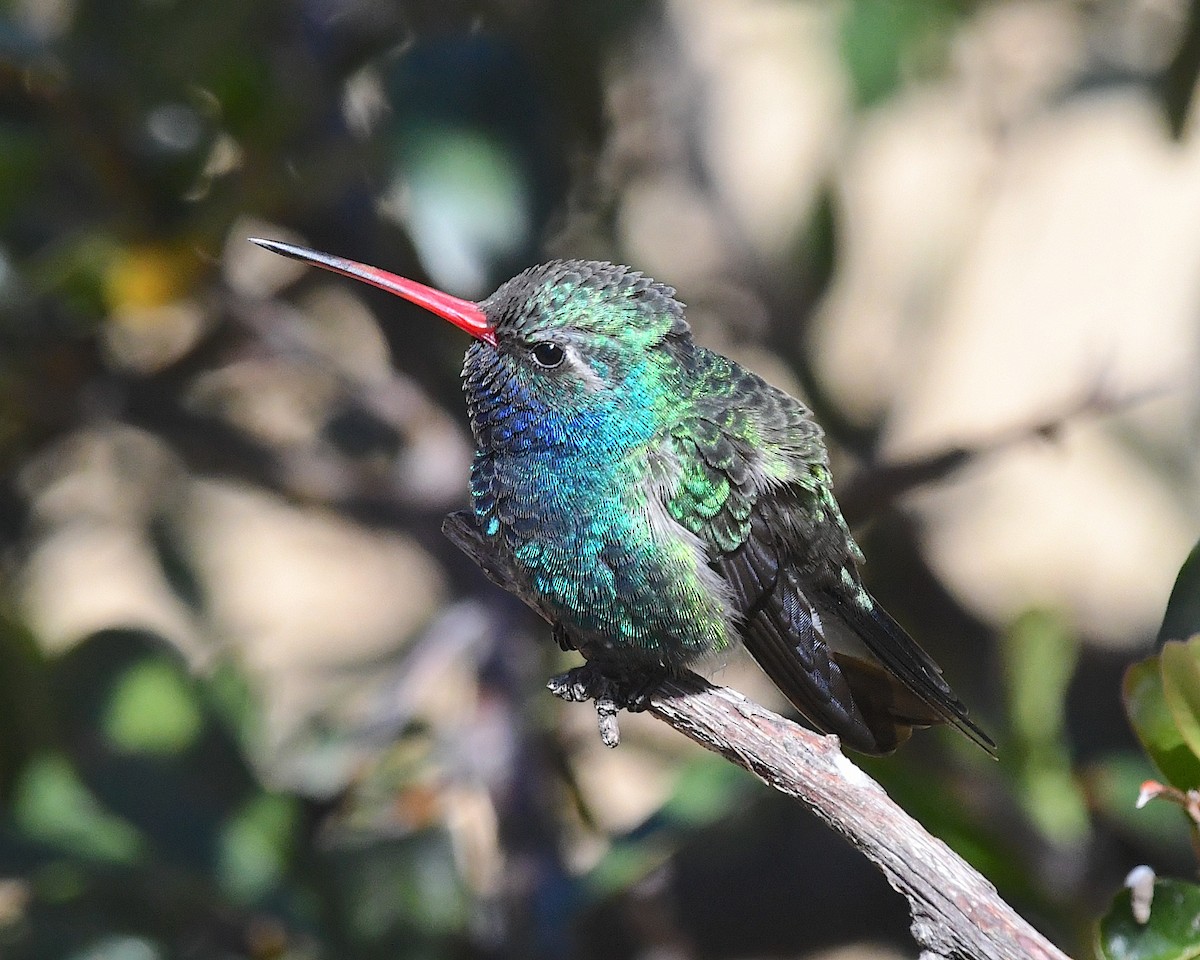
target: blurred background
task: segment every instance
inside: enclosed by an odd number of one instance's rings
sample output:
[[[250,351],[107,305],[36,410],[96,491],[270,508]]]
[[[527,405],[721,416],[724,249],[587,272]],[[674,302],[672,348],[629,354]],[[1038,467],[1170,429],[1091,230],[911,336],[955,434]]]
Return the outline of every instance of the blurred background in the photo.
[[[543,624],[485,580],[438,532],[443,514],[465,506],[470,445],[457,378],[467,338],[408,304],[251,247],[247,235],[300,241],[480,299],[521,268],[557,255],[625,261],[679,289],[699,342],[729,354],[810,403],[828,431],[842,501],[866,551],[871,589],[934,655],[1000,749],[1000,763],[943,731],[921,734],[896,757],[866,764],[902,804],[983,871],[1021,912],[1076,957],[1090,954],[1093,925],[1134,863],[1184,875],[1194,871],[1184,820],[1173,808],[1133,810],[1139,783],[1154,773],[1121,713],[1122,669],[1150,653],[1176,573],[1200,532],[1200,144],[1190,108],[1200,60],[1200,3],[1177,0],[450,0],[3,0],[0,28],[0,957],[13,960],[474,958],[913,958],[906,907],[867,863],[802,809],[647,717],[623,718],[620,750],[600,746],[591,707],[561,705],[542,688],[567,665]],[[754,667],[736,654],[713,677],[781,710],[785,705]]]

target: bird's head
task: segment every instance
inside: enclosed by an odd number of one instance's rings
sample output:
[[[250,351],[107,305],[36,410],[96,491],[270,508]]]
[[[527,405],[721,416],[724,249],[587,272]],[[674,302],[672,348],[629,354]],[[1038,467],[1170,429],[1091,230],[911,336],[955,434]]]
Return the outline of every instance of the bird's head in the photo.
[[[690,344],[690,332],[674,290],[626,267],[598,261],[560,260],[526,269],[478,304],[364,264],[285,243],[255,239],[255,243],[280,254],[370,283],[422,306],[476,337],[466,356],[462,377],[477,437],[490,417],[509,417],[515,410],[531,423],[528,431],[516,431],[518,441],[559,440],[583,428],[640,433],[649,427],[672,363],[665,345]]]

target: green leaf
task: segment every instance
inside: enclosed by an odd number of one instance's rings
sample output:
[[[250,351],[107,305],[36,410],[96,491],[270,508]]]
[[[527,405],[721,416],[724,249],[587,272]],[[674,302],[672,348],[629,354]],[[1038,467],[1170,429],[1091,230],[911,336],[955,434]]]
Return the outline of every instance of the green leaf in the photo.
[[[297,803],[294,798],[279,794],[262,793],[253,798],[227,822],[220,837],[218,870],[222,887],[230,897],[240,903],[248,903],[264,898],[284,877],[298,817]]]
[[[1161,663],[1159,657],[1152,657],[1133,665],[1126,671],[1123,684],[1124,705],[1131,725],[1143,745],[1162,774],[1172,785],[1185,790],[1200,786],[1200,760],[1185,741],[1168,706],[1164,690]]]
[[[930,73],[945,63],[950,38],[959,18],[955,5],[947,0],[926,0],[920,3],[900,3],[875,0],[854,0],[846,9],[841,26],[841,53],[859,106],[869,107],[892,95],[899,86],[907,72]]]
[[[81,781],[68,761],[58,754],[43,754],[28,765],[18,783],[13,808],[14,817],[19,827],[32,837],[88,857],[114,862],[132,863],[142,854],[144,843],[139,833],[130,825],[104,808]]]
[[[694,828],[712,823],[727,815],[745,801],[747,785],[751,782],[741,770],[724,761],[714,762],[717,758],[702,757],[683,767],[670,797],[661,809],[659,816],[674,824]]]
[[[598,896],[616,893],[657,868],[674,853],[686,833],[713,824],[746,804],[751,790],[757,789],[752,780],[740,769],[717,757],[704,756],[686,765],[681,771],[670,796],[657,813],[631,834],[618,839],[587,877],[587,885]]]
[[[252,688],[245,672],[230,659],[226,658],[216,662],[203,679],[202,686],[207,703],[229,734],[235,738],[244,751],[249,751],[250,746],[262,740],[262,719],[259,699]]]
[[[1003,649],[1012,737],[1005,760],[1022,784],[1022,801],[1027,813],[1046,835],[1061,843],[1075,843],[1086,837],[1090,828],[1088,812],[1067,746],[1064,707],[1066,692],[1078,662],[1078,640],[1060,617],[1046,611],[1032,610],[1017,619],[1008,632]]]
[[[203,718],[195,693],[174,664],[155,658],[134,662],[114,684],[102,722],[105,737],[116,747],[130,753],[169,755],[181,752],[191,745],[199,735],[203,726]]]
[[[1200,634],[1187,641],[1168,641],[1160,652],[1161,672],[1165,699],[1175,724],[1183,740],[1195,755],[1200,755]]]
[[[1180,569],[1170,596],[1159,633],[1159,642],[1182,639],[1200,633],[1200,543],[1196,544]]]
[[[1200,928],[1196,925],[1200,913],[1200,886],[1174,879],[1162,879],[1155,882],[1148,923],[1139,924],[1132,914],[1130,890],[1124,889],[1117,895],[1108,913],[1099,924],[1097,939],[1098,954],[1105,960],[1194,960],[1200,956]]]

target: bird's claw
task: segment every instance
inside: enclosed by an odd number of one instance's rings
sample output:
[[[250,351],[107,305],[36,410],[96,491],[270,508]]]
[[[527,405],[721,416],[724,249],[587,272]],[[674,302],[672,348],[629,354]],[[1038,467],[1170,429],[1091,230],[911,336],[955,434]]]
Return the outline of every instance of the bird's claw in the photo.
[[[589,662],[552,678],[546,686],[555,695],[570,702],[598,701],[603,700],[613,702],[618,710],[623,709],[633,713],[645,711],[651,705],[652,699],[662,682],[662,677],[656,676],[635,678],[608,672],[596,664]]]
[[[617,715],[622,708],[633,713],[646,711],[661,682],[662,677],[632,678],[610,674],[595,664],[589,662],[552,678],[546,686],[554,695],[569,702],[593,701],[597,712],[601,740],[606,746],[615,747],[621,742]]]
[[[559,648],[564,652],[571,652],[576,650],[576,646],[567,629],[561,623],[555,623],[552,628],[552,637]]]

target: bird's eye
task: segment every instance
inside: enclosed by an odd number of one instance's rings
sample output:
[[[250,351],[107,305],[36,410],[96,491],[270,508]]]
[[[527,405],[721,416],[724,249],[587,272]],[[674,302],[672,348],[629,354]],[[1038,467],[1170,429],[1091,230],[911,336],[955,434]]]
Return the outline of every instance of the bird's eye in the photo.
[[[531,350],[531,354],[536,364],[546,369],[558,367],[565,358],[565,353],[562,347],[552,342],[544,341],[535,345]]]

